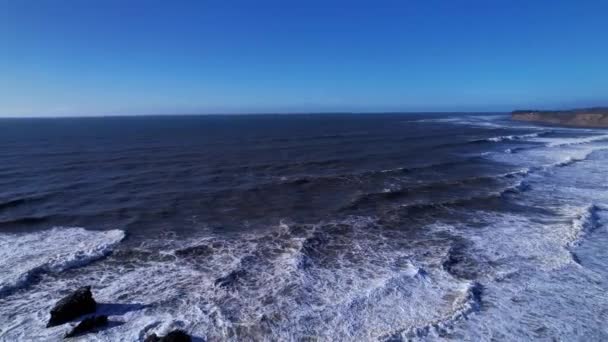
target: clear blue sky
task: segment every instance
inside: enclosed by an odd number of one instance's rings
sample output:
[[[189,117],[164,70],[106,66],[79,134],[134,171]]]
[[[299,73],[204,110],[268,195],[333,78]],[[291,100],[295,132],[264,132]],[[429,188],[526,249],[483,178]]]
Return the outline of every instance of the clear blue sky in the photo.
[[[141,114],[150,113],[215,113],[331,111],[500,111],[520,107],[545,107],[608,105],[608,1],[581,0],[561,1],[524,0],[316,1],[250,1],[0,0],[0,116]]]

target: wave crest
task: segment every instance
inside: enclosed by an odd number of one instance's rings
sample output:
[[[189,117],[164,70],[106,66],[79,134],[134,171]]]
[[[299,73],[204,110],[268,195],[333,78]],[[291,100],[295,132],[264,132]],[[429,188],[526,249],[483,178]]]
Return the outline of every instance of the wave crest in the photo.
[[[45,231],[22,234],[0,234],[0,266],[7,271],[0,275],[0,296],[4,296],[29,284],[37,277],[46,273],[58,273],[68,269],[84,266],[109,254],[117,244],[124,240],[125,234],[123,230],[95,231],[89,231],[82,228],[63,228],[58,227]]]
[[[547,147],[559,147],[575,145],[584,144],[595,142],[599,141],[608,140],[608,135],[597,135],[595,136],[580,138],[562,139],[554,141],[547,143]]]
[[[500,136],[484,139],[478,140],[473,141],[475,142],[500,142],[505,141],[522,140],[528,138],[533,138],[543,136],[548,134],[551,133],[550,131],[548,132],[540,132],[527,134],[515,135],[510,135]]]

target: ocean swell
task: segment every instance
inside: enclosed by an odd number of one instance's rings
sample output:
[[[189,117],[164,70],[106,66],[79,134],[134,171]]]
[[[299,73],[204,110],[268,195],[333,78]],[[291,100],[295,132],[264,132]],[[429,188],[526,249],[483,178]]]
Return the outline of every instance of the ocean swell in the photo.
[[[524,177],[529,173],[529,169],[522,169],[497,175],[480,176],[448,181],[440,181],[402,189],[373,193],[369,193],[361,195],[354,199],[349,205],[344,208],[345,210],[357,208],[364,206],[376,205],[380,202],[384,201],[388,203],[393,203],[397,200],[413,197],[418,193],[438,192],[439,193],[458,190],[472,190],[483,185],[488,185],[492,186],[497,185],[499,181],[519,178]],[[515,183],[500,187],[500,185],[498,190],[491,190],[483,194],[449,200],[430,203],[418,203],[412,202],[404,204],[402,207],[414,208],[422,206],[427,207],[432,206],[432,207],[463,202],[477,199],[493,197],[499,197],[507,193],[511,193],[525,190],[526,186],[520,178]]]

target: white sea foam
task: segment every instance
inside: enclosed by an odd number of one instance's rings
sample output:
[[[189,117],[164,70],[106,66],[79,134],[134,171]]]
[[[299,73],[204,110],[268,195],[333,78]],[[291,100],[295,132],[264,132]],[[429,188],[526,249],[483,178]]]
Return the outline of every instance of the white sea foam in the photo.
[[[496,123],[497,120],[504,119],[504,117],[500,116],[495,116],[491,115],[489,116],[463,116],[451,117],[435,118],[414,120],[417,122],[443,123],[448,123],[462,125],[468,125],[488,127],[504,127],[506,126]]]
[[[589,146],[582,144],[561,145],[523,153],[517,161],[525,165],[538,165],[525,180],[532,184],[530,190],[515,201],[529,210],[516,215],[507,213],[477,212],[473,214],[478,221],[474,233],[465,226],[438,225],[437,229],[443,229],[451,234],[458,234],[475,245],[469,248],[480,259],[492,265],[480,280],[483,286],[483,300],[489,303],[480,315],[473,315],[452,325],[447,333],[431,335],[431,339],[443,340],[445,336],[458,336],[459,340],[471,341],[486,340],[491,336],[502,340],[549,339],[560,336],[576,340],[606,340],[608,335],[598,314],[608,306],[608,301],[603,294],[608,273],[608,254],[602,252],[606,241],[606,232],[599,219],[608,200],[606,194],[606,165],[601,153],[605,148],[596,144]],[[550,174],[537,171],[552,170]]]
[[[486,139],[487,141],[494,142],[498,142],[514,140],[521,140],[529,138],[539,137],[540,136],[549,133],[547,132],[537,132],[539,133],[534,133],[518,135],[513,135],[499,136]]]
[[[104,262],[90,265],[72,278],[33,284],[30,291],[13,293],[3,301],[3,309],[0,313],[0,340],[53,340],[61,337],[66,327],[45,329],[46,314],[52,303],[42,298],[58,298],[64,289],[91,283],[96,300],[102,303],[112,303],[134,309],[107,311],[111,320],[123,323],[89,336],[93,340],[107,341],[122,340],[139,340],[152,332],[163,334],[174,328],[184,328],[195,336],[211,340],[266,339],[291,340],[314,336],[322,340],[378,339],[390,332],[410,331],[453,319],[472,305],[468,295],[470,282],[455,278],[442,269],[441,264],[447,249],[437,245],[426,247],[413,247],[404,252],[397,247],[407,239],[384,236],[374,219],[361,217],[303,227],[284,222],[268,233],[242,235],[234,239],[207,237],[179,242],[179,249],[162,251],[152,246],[144,248],[135,259],[117,263],[118,254]],[[421,258],[430,252],[437,255],[433,258]]]
[[[592,154],[601,151],[607,150],[608,147],[601,146],[603,147],[584,147],[572,148],[558,152],[553,154],[558,160],[543,166],[542,169],[551,169],[549,168],[568,166],[575,163],[583,161],[588,160]]]
[[[68,327],[43,328],[53,299],[60,298],[66,289],[91,283],[96,299],[102,303],[115,304],[119,309],[107,309],[110,320],[124,323],[86,337],[97,341],[140,340],[152,332],[161,334],[178,327],[206,340],[299,340],[308,338],[322,340],[374,340],[395,338],[429,340],[457,339],[471,341],[494,339],[504,340],[549,339],[556,336],[571,339],[606,340],[601,311],[608,307],[603,278],[573,261],[571,249],[585,247],[584,242],[594,229],[594,213],[607,204],[604,163],[591,157],[601,147],[582,144],[570,144],[545,147],[515,155],[492,156],[517,165],[519,171],[503,175],[516,181],[504,191],[520,190],[531,183],[531,190],[514,196],[513,202],[530,211],[513,213],[502,207],[494,211],[466,210],[469,221],[446,223],[435,217],[433,223],[413,233],[409,226],[383,227],[376,218],[356,217],[311,225],[298,225],[286,220],[268,231],[244,233],[232,237],[208,235],[177,240],[175,236],[151,241],[131,251],[136,257],[116,255],[72,273],[70,278],[54,277],[63,267],[42,267],[52,280],[32,284],[24,291],[14,291],[0,299],[0,340],[59,340]],[[92,232],[79,229],[58,230],[21,235],[34,241],[23,258],[11,261],[11,265],[30,265],[22,259],[45,260],[56,254],[67,253],[67,260],[91,261],[82,255],[105,255],[103,244],[110,248],[125,235],[120,231]],[[465,241],[461,252],[471,260],[457,260],[453,271],[443,266],[452,251],[454,241]],[[594,270],[607,266],[606,259],[595,260]],[[77,245],[87,246],[84,253],[71,252]],[[554,207],[544,207],[552,197]],[[458,273],[458,266],[468,272]]]
[[[508,279],[540,265],[542,272],[531,274],[544,276],[544,272],[557,272],[571,263],[563,233],[574,226],[569,222],[549,225],[517,215],[478,212],[470,214],[480,220],[472,231],[469,227],[439,224],[427,227],[429,232],[446,231],[472,242],[471,250],[484,271],[477,281],[459,279],[441,267],[450,250],[450,242],[439,240],[427,245],[407,238],[407,231],[381,229],[375,219],[362,217],[304,227],[284,221],[268,233],[243,234],[233,239],[209,236],[181,241],[157,241],[135,251],[142,254],[124,263],[112,261],[117,255],[102,263],[93,264],[71,279],[34,284],[31,291],[14,293],[2,301],[3,309],[0,315],[0,340],[53,340],[61,338],[67,327],[44,328],[50,298],[59,298],[61,291],[85,283],[92,284],[96,299],[102,303],[119,303],[128,309],[109,311],[110,320],[121,324],[86,337],[96,341],[141,340],[152,332],[163,334],[174,328],[182,328],[195,336],[209,340],[275,339],[294,340],[311,337],[321,340],[384,340],[394,338],[429,340],[441,339],[446,332],[458,331],[465,340],[474,340],[476,329],[460,329],[475,321],[486,337],[501,326],[500,317],[518,314],[508,293],[520,283],[512,284]],[[225,287],[216,281],[231,274],[242,274]],[[523,337],[515,330],[504,331],[511,338]],[[532,286],[542,286],[537,278],[526,277]],[[479,312],[484,302],[492,303],[486,311]],[[549,296],[551,290],[539,288],[543,295]],[[524,297],[529,289],[520,289],[519,294]]]
[[[45,273],[56,273],[71,268],[82,266],[107,255],[117,243],[121,241],[125,235],[122,230],[98,231],[89,231],[82,228],[55,228],[48,230],[34,233],[14,234],[0,234],[0,265],[3,270],[0,274],[0,294],[26,286],[32,277]]]
[[[606,291],[599,285],[598,275],[580,266],[572,256],[570,249],[579,243],[594,222],[593,216],[596,206],[586,206],[561,208],[557,212],[560,216],[554,217],[548,213],[539,213],[530,218],[529,213],[513,214],[501,214],[493,212],[476,212],[471,215],[476,217],[475,228],[471,229],[464,223],[460,225],[438,223],[432,228],[457,235],[473,244],[467,247],[467,255],[473,254],[479,263],[477,273],[483,271],[478,279],[483,289],[481,298],[482,314],[470,315],[445,327],[423,331],[423,335],[405,336],[409,340],[443,340],[448,336],[458,336],[458,340],[471,341],[487,340],[491,336],[507,340],[523,340],[533,338],[544,338],[549,339],[553,336],[568,336],[574,339],[604,340],[607,334],[601,323],[591,323],[600,317],[597,312],[608,305],[608,300],[600,294]],[[594,266],[605,270],[608,263],[605,252],[603,260],[594,260]]]
[[[516,159],[512,154],[514,150],[507,149],[505,154],[493,154],[489,157],[497,161],[512,164],[515,166],[528,168],[534,172],[550,170],[554,168],[568,166],[579,162],[588,160],[595,153],[608,150],[608,145],[595,143],[590,145],[584,144],[556,145],[552,147],[545,147],[529,149],[518,151]]]
[[[605,135],[595,135],[586,137],[576,138],[539,138],[534,140],[540,142],[545,142],[548,147],[558,147],[574,145],[586,144],[594,142],[603,141],[608,140],[608,135],[604,134]]]
[[[518,340],[564,338],[575,340],[607,340],[608,334],[603,323],[603,313],[608,305],[608,299],[603,295],[608,275],[608,253],[604,253],[608,234],[598,217],[602,217],[608,198],[606,194],[608,182],[604,140],[608,135],[580,138],[550,138],[528,137],[533,141],[545,143],[545,147],[518,151],[517,157],[507,154],[493,154],[492,158],[498,161],[529,169],[521,186],[529,185],[531,190],[513,197],[512,201],[525,209],[518,213],[507,211],[481,211],[469,212],[473,222],[449,223],[438,222],[428,228],[458,236],[467,241],[465,254],[474,257],[478,264],[475,274],[483,289],[481,313],[452,322],[446,327],[418,330],[413,334],[399,336],[408,340],[453,340],[475,341],[492,339],[505,340]]]
[[[590,204],[586,206],[571,208],[564,208],[563,211],[566,215],[573,216],[571,227],[563,236],[565,244],[569,247],[574,247],[580,243],[582,238],[593,230],[595,226],[596,217],[599,207],[594,204]]]
[[[531,125],[525,125],[520,122],[515,123],[508,121],[506,116],[500,115],[467,115],[463,116],[423,119],[415,120],[415,122],[444,123],[488,128],[492,129],[501,128],[507,128],[511,129],[515,127],[519,129],[542,130],[546,130],[546,127]]]
[[[454,294],[454,300],[452,304],[452,313],[439,320],[404,330],[398,331],[394,331],[390,334],[381,337],[380,340],[386,340],[391,341],[396,339],[403,340],[410,340],[418,338],[437,337],[441,331],[447,330],[451,329],[453,324],[457,323],[459,320],[466,319],[468,315],[473,313],[479,309],[480,305],[480,295],[481,289],[479,284],[475,282],[470,282],[463,285],[460,291]]]

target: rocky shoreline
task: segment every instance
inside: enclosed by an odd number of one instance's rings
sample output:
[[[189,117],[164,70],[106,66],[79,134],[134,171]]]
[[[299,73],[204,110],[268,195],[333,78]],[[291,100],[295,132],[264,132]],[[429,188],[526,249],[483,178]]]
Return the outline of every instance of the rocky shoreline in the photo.
[[[50,311],[50,318],[47,324],[47,328],[61,325],[81,319],[75,326],[64,335],[64,338],[70,338],[97,332],[111,326],[107,315],[96,315],[97,304],[93,297],[90,286],[84,286],[74,291],[65,297],[58,301]],[[145,337],[144,342],[188,342],[192,341],[191,337],[185,332],[181,330],[173,330],[164,336],[160,337],[153,333]]]
[[[576,109],[572,110],[556,111],[524,110],[517,110],[512,112],[512,119],[518,121],[535,122],[556,125],[576,127],[597,128],[608,128],[608,107],[594,107],[596,108]]]

